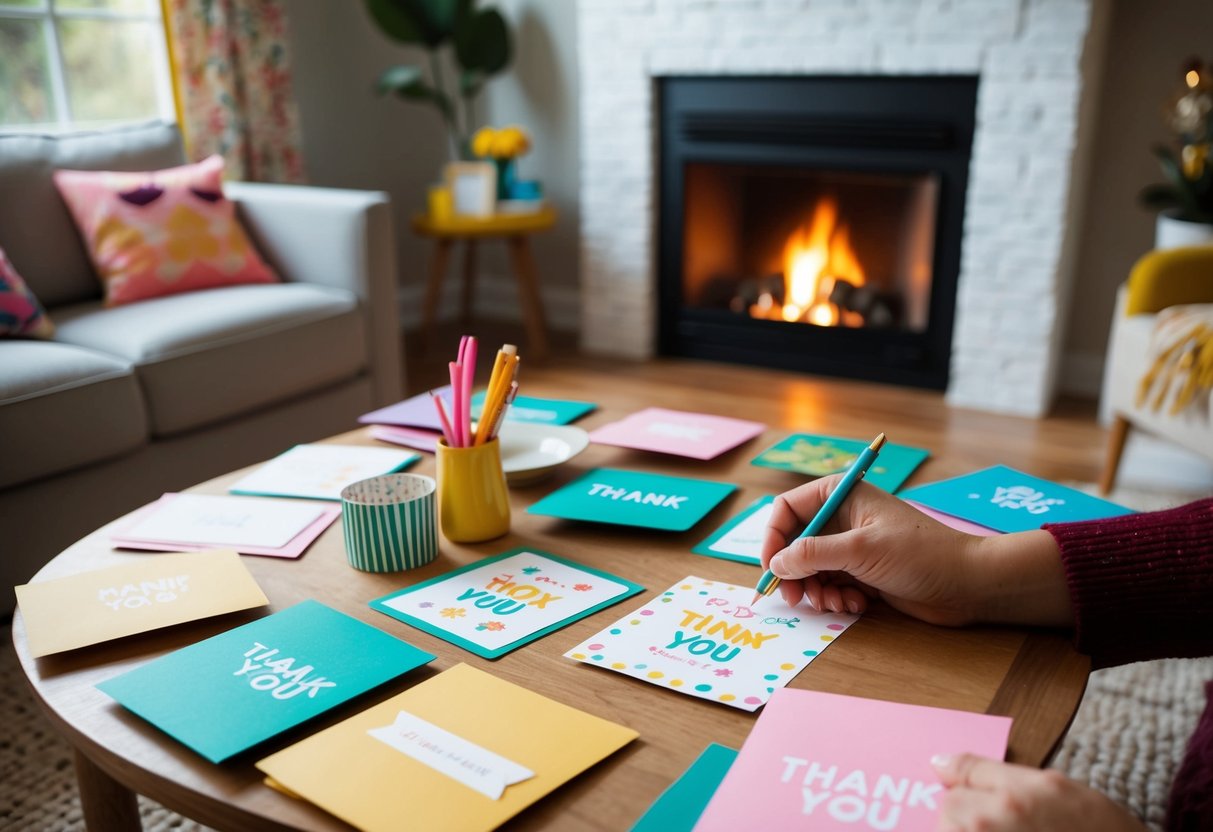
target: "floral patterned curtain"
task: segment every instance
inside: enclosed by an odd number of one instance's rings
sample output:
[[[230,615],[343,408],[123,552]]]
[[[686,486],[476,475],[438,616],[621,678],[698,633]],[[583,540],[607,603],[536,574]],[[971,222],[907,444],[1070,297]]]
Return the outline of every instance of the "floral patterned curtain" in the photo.
[[[282,0],[163,0],[181,124],[190,157],[196,161],[216,153],[225,157],[227,179],[295,183],[304,181],[298,112],[292,95],[286,17]]]

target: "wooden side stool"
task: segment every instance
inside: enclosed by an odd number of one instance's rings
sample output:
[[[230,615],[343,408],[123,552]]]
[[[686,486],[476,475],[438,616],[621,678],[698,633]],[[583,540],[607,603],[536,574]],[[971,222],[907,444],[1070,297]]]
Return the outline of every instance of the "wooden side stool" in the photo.
[[[529,235],[549,229],[556,223],[557,215],[553,208],[548,207],[536,212],[523,214],[498,214],[484,218],[460,215],[438,221],[427,214],[414,214],[411,222],[414,232],[420,236],[434,239],[435,243],[422,310],[422,343],[429,347],[442,283],[445,277],[454,243],[465,242],[463,267],[462,316],[465,321],[470,319],[476,267],[476,243],[484,238],[503,238],[508,244],[512,268],[518,283],[519,295],[528,341],[528,358],[541,361],[547,357],[548,349],[544,317],[536,270],[529,244]]]

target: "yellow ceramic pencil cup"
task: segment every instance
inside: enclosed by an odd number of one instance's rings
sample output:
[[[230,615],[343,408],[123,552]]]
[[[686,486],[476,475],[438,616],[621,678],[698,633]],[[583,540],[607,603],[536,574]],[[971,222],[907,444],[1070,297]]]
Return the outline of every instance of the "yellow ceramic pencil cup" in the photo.
[[[443,438],[437,442],[437,471],[440,526],[445,537],[452,542],[471,543],[493,539],[508,533],[510,526],[510,510],[507,486],[501,462],[499,440],[495,438],[481,445],[463,448],[449,447]]]

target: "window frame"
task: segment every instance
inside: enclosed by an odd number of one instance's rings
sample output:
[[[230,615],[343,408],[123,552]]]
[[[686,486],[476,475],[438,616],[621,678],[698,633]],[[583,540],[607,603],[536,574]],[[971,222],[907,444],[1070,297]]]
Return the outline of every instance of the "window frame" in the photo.
[[[61,8],[57,0],[39,0],[38,5],[20,6],[12,5],[0,0],[0,19],[31,20],[40,23],[46,51],[48,79],[54,120],[27,124],[8,124],[0,122],[0,130],[7,132],[63,132],[138,123],[157,118],[171,124],[178,120],[169,57],[166,29],[160,0],[143,0],[144,12],[99,8]],[[92,120],[77,119],[73,117],[68,89],[66,69],[60,41],[58,23],[67,20],[92,20],[148,23],[159,36],[152,38],[151,61],[157,113],[130,119]]]

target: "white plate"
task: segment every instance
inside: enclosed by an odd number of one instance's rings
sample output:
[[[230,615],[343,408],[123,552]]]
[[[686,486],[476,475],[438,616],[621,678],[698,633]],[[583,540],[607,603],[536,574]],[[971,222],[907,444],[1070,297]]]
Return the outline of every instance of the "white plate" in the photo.
[[[506,421],[502,426],[499,433],[503,469],[509,485],[526,485],[539,481],[553,472],[556,467],[574,457],[590,444],[587,432],[577,427]]]

